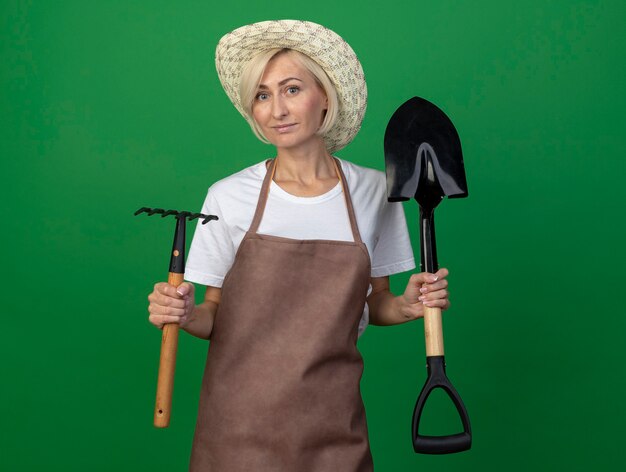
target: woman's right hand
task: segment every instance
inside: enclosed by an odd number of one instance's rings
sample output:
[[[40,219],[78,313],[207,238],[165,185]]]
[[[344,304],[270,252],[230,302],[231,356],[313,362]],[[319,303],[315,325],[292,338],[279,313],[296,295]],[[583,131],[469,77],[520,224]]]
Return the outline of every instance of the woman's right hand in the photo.
[[[150,314],[149,321],[161,330],[164,324],[169,323],[176,323],[183,327],[188,323],[195,306],[195,301],[194,294],[195,288],[193,284],[185,282],[176,287],[164,282],[155,284],[152,294],[148,295],[149,305],[148,310]]]

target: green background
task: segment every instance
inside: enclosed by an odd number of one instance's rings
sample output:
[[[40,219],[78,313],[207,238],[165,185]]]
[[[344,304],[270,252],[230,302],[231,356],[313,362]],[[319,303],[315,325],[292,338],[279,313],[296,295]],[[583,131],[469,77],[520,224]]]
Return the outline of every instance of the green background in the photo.
[[[383,170],[383,134],[389,117],[400,104],[416,94],[437,103],[452,119],[461,137],[471,198],[443,202],[436,215],[440,264],[450,268],[452,308],[444,315],[448,374],[463,397],[473,422],[473,450],[452,456],[414,455],[410,441],[410,421],[415,400],[425,378],[422,322],[387,328],[370,327],[359,343],[367,365],[362,385],[377,470],[385,472],[434,469],[451,471],[606,470],[623,468],[626,381],[623,294],[625,172],[625,3],[620,1],[382,1],[250,2],[86,1],[2,2],[0,8],[1,211],[4,252],[0,378],[0,469],[10,471],[186,470],[207,343],[183,334],[180,339],[172,424],[166,431],[151,427],[160,336],[147,322],[146,297],[154,283],[165,278],[174,222],[131,215],[140,205],[199,210],[210,183],[272,155],[272,149],[258,142],[221,90],[213,65],[214,46],[223,34],[243,24],[269,19],[300,18],[324,24],[344,36],[359,55],[366,73],[370,97],[362,131],[340,157]],[[425,416],[427,434],[457,433],[458,421],[450,403],[435,396]],[[416,251],[418,239],[416,202],[404,205]],[[396,294],[403,289],[409,273],[391,279]]]

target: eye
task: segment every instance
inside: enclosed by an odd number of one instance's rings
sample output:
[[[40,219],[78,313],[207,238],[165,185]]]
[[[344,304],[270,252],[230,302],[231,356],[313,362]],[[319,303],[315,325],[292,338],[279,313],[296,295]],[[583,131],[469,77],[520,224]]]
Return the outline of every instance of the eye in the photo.
[[[265,92],[260,92],[255,96],[256,100],[260,101],[264,101],[268,99],[269,97],[269,95]]]
[[[295,95],[300,90],[298,86],[289,86],[287,89],[287,93],[291,95]]]

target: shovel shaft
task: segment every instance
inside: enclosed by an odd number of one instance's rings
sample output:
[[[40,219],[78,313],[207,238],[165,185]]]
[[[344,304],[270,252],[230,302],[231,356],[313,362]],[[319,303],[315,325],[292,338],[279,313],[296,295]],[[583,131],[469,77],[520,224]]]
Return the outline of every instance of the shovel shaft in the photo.
[[[165,428],[169,426],[171,411],[177,348],[178,341],[179,327],[177,323],[164,324],[162,335],[159,370],[158,375],[156,401],[154,413],[154,426],[158,428]],[[170,272],[168,278],[168,284],[178,287],[184,281],[184,274]]]
[[[441,308],[424,307],[424,325],[426,349],[426,353],[427,357],[438,356],[444,356],[444,350]]]
[[[434,207],[430,208],[425,208],[420,205],[420,259],[421,261],[420,266],[422,271],[426,271],[434,274],[438,269],[437,253],[435,232]]]
[[[421,269],[434,274],[438,269],[437,255],[435,239],[434,208],[431,203],[431,207],[420,206],[420,231],[421,251]],[[424,307],[424,326],[426,349],[427,357],[444,355],[443,334],[441,308]]]

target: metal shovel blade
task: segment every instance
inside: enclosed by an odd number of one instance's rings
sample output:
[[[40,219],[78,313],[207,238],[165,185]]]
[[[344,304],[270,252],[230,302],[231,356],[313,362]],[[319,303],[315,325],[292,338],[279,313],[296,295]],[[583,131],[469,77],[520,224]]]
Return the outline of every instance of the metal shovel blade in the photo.
[[[432,103],[420,97],[413,97],[398,108],[391,118],[385,132],[384,144],[388,197],[389,201],[403,201],[417,197],[419,182],[426,180],[422,174],[429,166],[424,166],[422,161],[429,155],[439,188],[438,192],[440,197],[458,198],[467,197],[468,193],[460,140],[456,129],[445,113]]]

